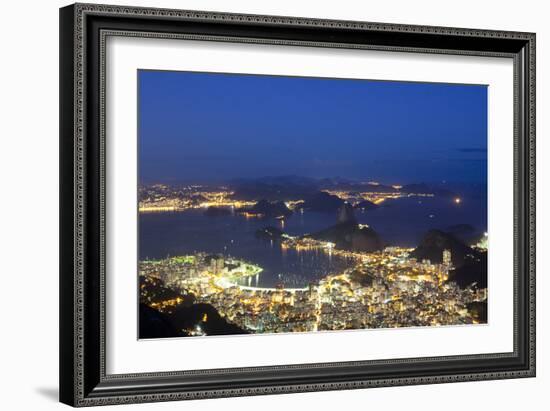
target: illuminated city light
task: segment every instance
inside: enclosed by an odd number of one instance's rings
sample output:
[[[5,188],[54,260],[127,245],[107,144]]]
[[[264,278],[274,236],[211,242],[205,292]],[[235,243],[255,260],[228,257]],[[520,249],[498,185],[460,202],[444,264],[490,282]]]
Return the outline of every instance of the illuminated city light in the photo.
[[[297,249],[305,244],[309,247],[315,246],[338,253],[360,254],[353,267],[339,274],[327,276],[314,285],[301,288],[243,286],[237,279],[257,276],[261,268],[252,264],[230,258],[209,260],[207,254],[196,254],[192,260],[185,256],[155,261],[140,262],[140,275],[147,276],[160,272],[164,282],[171,288],[188,290],[197,297],[197,301],[212,304],[227,320],[253,332],[304,331],[346,329],[352,324],[364,328],[391,327],[402,327],[411,324],[439,325],[474,322],[468,310],[464,308],[467,303],[486,300],[486,290],[461,289],[452,283],[447,283],[448,272],[452,267],[450,250],[443,251],[443,264],[433,264],[427,260],[420,263],[409,257],[410,248],[388,247],[382,251],[370,253],[355,253],[334,249],[334,244],[310,239],[290,238],[285,247]],[[358,276],[373,276],[372,284],[362,285],[354,280]],[[204,330],[200,326],[187,332],[191,335],[204,335]],[[168,305],[167,301],[153,306],[164,307]],[[269,321],[263,320],[264,313],[269,313]],[[202,317],[203,323],[207,321],[206,315]]]
[[[472,302],[486,302],[488,290],[471,287],[461,288],[449,281],[449,274],[453,267],[450,250],[444,250],[439,264],[428,260],[419,261],[411,257],[412,248],[392,247],[370,253],[337,248],[335,243],[313,239],[306,234],[299,237],[281,233],[271,244],[284,252],[296,251],[306,258],[308,252],[325,253],[331,258],[342,257],[349,262],[346,269],[338,269],[308,285],[302,280],[290,281],[284,276],[280,276],[276,287],[261,287],[258,279],[263,267],[225,255],[211,255],[201,252],[158,260],[141,260],[139,264],[141,301],[160,312],[171,313],[181,304],[188,304],[186,295],[192,295],[197,303],[206,303],[214,307],[225,320],[251,332],[278,332],[332,330],[355,328],[385,328],[428,325],[474,324],[478,322],[467,307]],[[139,212],[173,212],[214,207],[223,207],[234,210],[234,214],[246,218],[258,218],[264,215],[248,211],[258,202],[232,199],[234,193],[226,187],[186,186],[175,190],[163,185],[155,185],[152,190],[140,194]],[[433,193],[405,193],[364,187],[358,191],[324,190],[355,206],[366,200],[376,204],[400,198],[412,197],[420,202],[424,198],[434,197]],[[205,312],[200,325],[184,330],[189,335],[206,335],[208,316]],[[479,251],[486,251],[488,234],[484,233],[474,248]],[[304,211],[300,206],[304,200],[285,201],[288,209]],[[153,284],[164,284],[169,294],[155,294]],[[285,215],[275,217],[284,228]],[[451,204],[462,204],[462,198],[455,197]],[[368,224],[358,224],[359,229],[368,228]],[[393,185],[395,191],[403,186]]]

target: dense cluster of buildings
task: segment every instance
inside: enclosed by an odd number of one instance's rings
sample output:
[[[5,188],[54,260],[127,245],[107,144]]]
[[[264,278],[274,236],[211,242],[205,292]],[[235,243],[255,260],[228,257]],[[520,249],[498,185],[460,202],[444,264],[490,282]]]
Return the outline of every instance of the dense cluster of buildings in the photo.
[[[398,191],[402,187],[397,185],[392,187],[397,191],[378,191],[373,190],[365,191],[333,190],[323,190],[332,195],[334,195],[348,202],[354,206],[360,206],[363,201],[368,201],[375,204],[379,204],[387,200],[409,197],[434,197],[434,193],[407,193]],[[369,185],[378,185],[372,183]]]
[[[244,201],[232,199],[234,192],[225,186],[211,187],[199,185],[193,185],[174,187],[163,184],[155,184],[146,186],[139,186],[139,212],[148,212],[183,211],[189,209],[216,207],[232,207],[236,209],[249,207],[255,205],[257,201]],[[355,206],[366,200],[378,205],[385,200],[407,197],[434,197],[433,193],[406,193],[398,190],[402,187],[397,185],[392,187],[395,191],[377,191],[370,187],[368,191],[356,191],[328,189],[322,191],[334,195]],[[292,211],[305,201],[303,199],[285,201],[286,206]],[[257,217],[257,214],[243,212],[244,217]],[[375,186],[379,183],[370,182],[368,186]]]
[[[452,267],[450,250],[444,250],[442,264],[434,264],[427,260],[421,261],[409,257],[410,249],[389,247],[380,252],[368,253],[348,252],[336,249],[329,243],[312,244],[317,240],[307,239],[307,244],[302,244],[302,239],[287,237],[283,243],[287,247],[303,247],[343,253],[353,258],[352,267],[302,288],[286,288],[282,287],[266,288],[243,285],[243,278],[259,277],[262,270],[259,266],[237,259],[199,253],[194,255],[168,258],[163,260],[148,260],[140,262],[140,276],[161,279],[168,287],[184,295],[192,294],[198,302],[211,303],[225,319],[250,332],[281,332],[446,325],[475,323],[476,319],[467,308],[471,302],[487,300],[486,289],[467,288],[461,289],[455,283],[447,281],[449,271]]]
[[[230,198],[234,193],[225,187],[210,188],[202,185],[191,185],[174,188],[164,184],[156,184],[149,186],[143,186],[139,188],[139,212],[153,212],[182,211],[190,209],[195,209],[213,207],[223,207],[244,208],[255,204],[256,202],[241,201]]]
[[[388,247],[381,251],[368,253],[337,248],[334,243],[306,237],[296,237],[283,233],[269,233],[265,234],[275,236],[282,250],[294,250],[300,252],[321,252],[345,258],[350,262],[349,267],[306,286],[291,288],[282,285],[271,288],[257,287],[262,268],[252,263],[230,257],[203,253],[157,260],[142,260],[139,265],[141,284],[153,284],[157,280],[176,293],[176,297],[168,293],[163,297],[141,296],[150,306],[161,311],[171,310],[183,301],[179,296],[194,296],[194,301],[210,304],[228,321],[248,331],[257,333],[375,328],[469,324],[479,321],[468,307],[473,303],[487,301],[487,290],[472,287],[462,288],[449,280],[449,271],[453,269],[451,251],[444,249],[441,263],[433,263],[428,260],[418,261],[410,256],[412,249]],[[256,203],[232,200],[234,193],[225,187],[212,188],[196,185],[173,187],[160,184],[140,188],[139,212],[158,211],[178,211],[196,208],[218,207],[245,210]],[[355,206],[366,200],[376,204],[386,200],[410,195],[430,197],[434,194],[409,194],[400,192],[400,186],[393,186],[393,190],[372,188],[356,191],[325,191]],[[483,237],[476,246],[481,250],[487,250],[487,238]],[[284,203],[291,210],[300,206],[301,200]],[[377,182],[368,182],[368,186],[377,186]]]

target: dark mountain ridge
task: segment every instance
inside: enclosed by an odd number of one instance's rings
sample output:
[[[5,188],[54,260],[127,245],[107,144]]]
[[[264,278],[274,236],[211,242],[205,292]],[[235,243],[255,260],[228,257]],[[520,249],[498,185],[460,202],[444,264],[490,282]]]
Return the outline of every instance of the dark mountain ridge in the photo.
[[[427,232],[415,250],[411,253],[411,257],[417,258],[420,261],[428,258],[432,263],[442,263],[443,250],[450,250],[452,264],[456,267],[461,267],[469,260],[473,258],[479,257],[479,253],[475,250],[468,246],[451,234],[440,230],[433,229]]]
[[[450,233],[444,232],[440,230],[430,230],[424,237],[419,245],[410,255],[420,261],[426,259],[430,260],[433,263],[441,263],[444,249],[451,251],[451,261],[453,265],[453,269],[449,273],[449,280],[457,283],[461,288],[476,283],[478,287],[483,288],[487,287],[487,253],[469,247]]]
[[[333,226],[308,236],[317,240],[328,241],[334,243],[336,248],[345,250],[354,251],[372,252],[382,250],[384,246],[383,242],[380,237],[372,228],[368,227],[362,226],[354,222],[348,222],[344,223],[339,223]]]
[[[239,210],[239,212],[244,212],[260,216],[267,218],[280,217],[286,217],[291,216],[293,212],[286,205],[283,201],[269,201],[265,199],[262,199],[253,206],[245,209]]]
[[[336,248],[345,250],[354,251],[372,252],[381,250],[384,246],[383,242],[379,235],[371,228],[365,225],[358,224],[354,214],[353,207],[348,203],[343,203],[339,209],[337,215],[337,221],[335,225],[308,236],[317,240],[328,241],[334,243]]]
[[[297,207],[310,211],[323,212],[328,212],[330,213],[335,212],[341,208],[345,201],[341,199],[337,196],[324,192],[320,191],[306,198],[303,203]]]

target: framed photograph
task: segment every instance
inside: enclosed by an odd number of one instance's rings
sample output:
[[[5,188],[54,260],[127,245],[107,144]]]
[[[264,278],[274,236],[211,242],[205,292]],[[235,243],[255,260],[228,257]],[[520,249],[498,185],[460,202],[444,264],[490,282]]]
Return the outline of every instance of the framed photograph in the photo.
[[[60,398],[66,404],[82,406],[528,377],[535,377],[535,34],[530,33],[81,4],[60,9],[60,147],[61,151]]]

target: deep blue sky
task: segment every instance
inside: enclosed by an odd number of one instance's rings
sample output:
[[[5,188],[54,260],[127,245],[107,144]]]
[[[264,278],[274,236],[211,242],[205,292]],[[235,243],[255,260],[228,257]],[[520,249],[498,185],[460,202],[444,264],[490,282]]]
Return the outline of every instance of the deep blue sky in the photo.
[[[286,175],[298,175],[312,177],[342,177],[358,179],[374,179],[388,183],[439,182],[444,180],[452,182],[487,183],[487,87],[480,85],[464,85],[243,75],[139,70],[139,91],[140,180],[145,182],[172,181],[217,182],[232,178]]]

